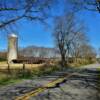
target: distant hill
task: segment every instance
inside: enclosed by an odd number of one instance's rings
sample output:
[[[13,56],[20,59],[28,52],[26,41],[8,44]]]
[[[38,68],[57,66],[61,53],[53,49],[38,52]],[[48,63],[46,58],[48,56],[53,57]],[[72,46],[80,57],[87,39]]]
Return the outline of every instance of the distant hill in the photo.
[[[59,53],[58,49],[54,48],[41,47],[35,46],[29,46],[24,48],[19,50],[19,54],[26,57],[43,57],[47,58],[58,57],[60,56]]]

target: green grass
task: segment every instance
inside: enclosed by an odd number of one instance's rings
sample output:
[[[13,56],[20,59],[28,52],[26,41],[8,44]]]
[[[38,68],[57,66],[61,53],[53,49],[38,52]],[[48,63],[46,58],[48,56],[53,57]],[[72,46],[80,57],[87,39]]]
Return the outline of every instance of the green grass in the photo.
[[[5,78],[1,80],[0,81],[0,86],[6,85],[13,84],[20,82],[22,80],[16,79],[9,78]]]
[[[23,80],[24,79],[30,79],[34,77],[39,77],[44,75],[48,75],[56,71],[60,70],[60,67],[59,67],[52,65],[48,65],[46,64],[41,67],[39,68],[30,69],[32,70],[26,69],[25,70],[21,69],[11,70],[10,73],[4,72],[6,73],[0,73],[0,86],[11,84],[14,84],[19,82]]]
[[[22,80],[14,78],[6,74],[2,73],[0,73],[0,86],[11,84],[14,84],[20,82]]]
[[[32,74],[35,76],[39,76],[48,75],[56,71],[62,70],[61,69],[61,68],[57,66],[53,65],[49,66],[51,65],[47,66],[49,65],[44,65],[43,67],[37,68],[33,70],[32,69]]]

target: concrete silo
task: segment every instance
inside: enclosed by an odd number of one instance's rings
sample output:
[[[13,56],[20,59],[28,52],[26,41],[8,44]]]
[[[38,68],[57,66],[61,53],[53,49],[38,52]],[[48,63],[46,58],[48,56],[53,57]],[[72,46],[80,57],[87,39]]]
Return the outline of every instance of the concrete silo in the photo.
[[[18,36],[15,34],[9,34],[8,37],[8,63],[12,63],[12,60],[17,59],[18,53]]]

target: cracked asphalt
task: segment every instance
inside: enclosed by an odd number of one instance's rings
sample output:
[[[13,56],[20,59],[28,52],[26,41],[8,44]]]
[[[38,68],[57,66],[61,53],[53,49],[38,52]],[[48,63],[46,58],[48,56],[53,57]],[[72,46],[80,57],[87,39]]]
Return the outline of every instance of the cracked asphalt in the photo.
[[[63,83],[58,86],[48,89],[41,93],[36,96],[30,97],[30,99],[28,100],[100,100],[100,95],[99,80],[98,82],[99,78],[100,72],[96,69],[100,67],[100,64],[93,64],[91,65],[83,66],[76,72],[80,74],[78,77],[77,75],[67,79],[66,82]],[[61,72],[57,72],[48,76],[38,77],[29,80],[25,80],[22,82],[18,84],[14,85],[9,85],[4,87],[0,87],[0,100],[15,100],[15,98],[23,95],[28,92],[33,91],[42,86],[48,83],[52,80],[54,80],[66,73],[71,73],[76,71],[74,70],[65,70]]]

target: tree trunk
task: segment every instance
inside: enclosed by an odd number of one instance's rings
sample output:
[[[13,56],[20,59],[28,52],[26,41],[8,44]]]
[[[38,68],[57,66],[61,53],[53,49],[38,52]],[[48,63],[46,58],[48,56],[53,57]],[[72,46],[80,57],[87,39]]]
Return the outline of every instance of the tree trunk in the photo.
[[[65,56],[63,53],[61,56],[61,63],[62,67],[65,67],[66,63]]]

